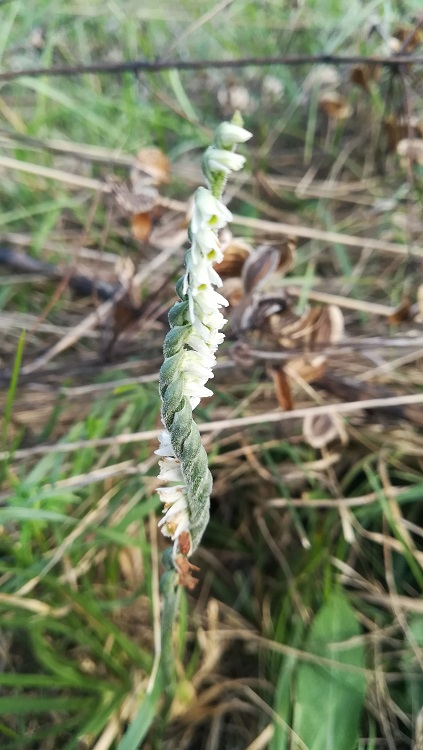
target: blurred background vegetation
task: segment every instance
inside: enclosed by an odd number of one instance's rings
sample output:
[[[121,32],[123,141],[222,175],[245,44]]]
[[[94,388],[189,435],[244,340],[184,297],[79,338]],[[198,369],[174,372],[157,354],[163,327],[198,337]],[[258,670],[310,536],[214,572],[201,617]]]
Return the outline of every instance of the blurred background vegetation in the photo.
[[[1,417],[0,494],[0,737],[3,750],[133,750],[138,747],[171,750],[395,749],[422,748],[423,656],[422,559],[422,262],[423,118],[421,65],[371,66],[358,62],[347,65],[269,66],[53,77],[24,75],[0,85],[0,411]],[[183,594],[174,646],[178,689],[170,707],[155,688],[148,693],[157,637],[159,558],[167,543],[157,534],[156,432],[160,425],[157,380],[175,282],[182,270],[190,197],[201,179],[200,159],[216,125],[239,109],[254,138],[244,150],[249,167],[228,186],[226,198],[237,219],[222,239],[227,250],[221,270],[231,307],[213,387],[216,397],[197,408],[214,478],[211,522],[194,562],[201,567],[197,589]],[[423,55],[423,21],[419,0],[286,0],[192,1],[11,0],[0,4],[0,71],[137,59],[209,59],[296,54]],[[372,409],[359,409],[361,400],[377,400]]]

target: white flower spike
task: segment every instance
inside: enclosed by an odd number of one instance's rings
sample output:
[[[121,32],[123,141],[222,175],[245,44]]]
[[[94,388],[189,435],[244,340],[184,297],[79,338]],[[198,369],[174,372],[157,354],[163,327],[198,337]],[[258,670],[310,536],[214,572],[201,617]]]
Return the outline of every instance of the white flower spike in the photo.
[[[179,581],[187,585],[186,566],[183,562],[197,547],[208,521],[212,481],[205,450],[201,443],[198,429],[192,418],[192,411],[203,398],[213,394],[205,385],[213,375],[212,369],[216,361],[215,352],[225,335],[220,331],[226,321],[220,310],[229,303],[214,289],[223,283],[212,265],[223,258],[217,233],[232,218],[232,214],[220,200],[227,176],[243,167],[246,158],[234,152],[236,145],[247,141],[252,135],[237,122],[220,124],[213,144],[206,150],[203,161],[203,169],[209,188],[197,188],[189,231],[191,246],[185,257],[186,272],[176,287],[181,300],[168,312],[171,329],[165,340],[164,349],[165,360],[160,372],[160,392],[162,400],[162,421],[165,429],[159,435],[159,448],[155,451],[160,457],[160,479],[171,484],[157,490],[164,505],[164,515],[159,523],[162,533],[173,540],[173,565],[179,573]]]

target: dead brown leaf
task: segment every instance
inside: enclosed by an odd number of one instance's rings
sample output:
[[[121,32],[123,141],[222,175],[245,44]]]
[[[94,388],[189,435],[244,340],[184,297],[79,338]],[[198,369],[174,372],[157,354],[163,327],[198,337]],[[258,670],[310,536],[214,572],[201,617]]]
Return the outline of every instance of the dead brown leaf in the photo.
[[[344,120],[349,118],[352,113],[352,107],[346,98],[342,95],[335,91],[323,91],[319,97],[318,101],[318,105],[321,110],[326,113],[328,117],[337,120]]]
[[[290,411],[294,408],[294,404],[289,380],[283,368],[279,367],[270,367],[269,369],[272,377],[278,402],[281,407],[286,411]]]
[[[303,427],[303,436],[306,442],[312,447],[318,449],[323,448],[336,439],[340,438],[344,445],[347,441],[347,434],[340,418],[336,415],[326,414],[320,415],[309,415],[304,418]]]
[[[213,265],[218,274],[223,278],[236,277],[240,277],[245,262],[253,250],[247,242],[240,238],[235,238],[231,236],[230,240],[222,246],[223,255],[224,255],[223,259],[220,263]]]
[[[150,212],[142,212],[131,215],[131,226],[132,234],[136,240],[142,242],[146,242],[150,235],[152,228],[152,218]]]
[[[139,151],[135,157],[134,166],[131,172],[131,178],[134,189],[140,181],[144,185],[148,184],[157,186],[163,184],[168,183],[170,178],[170,164],[168,158],[160,149],[152,147],[153,148],[144,148]]]

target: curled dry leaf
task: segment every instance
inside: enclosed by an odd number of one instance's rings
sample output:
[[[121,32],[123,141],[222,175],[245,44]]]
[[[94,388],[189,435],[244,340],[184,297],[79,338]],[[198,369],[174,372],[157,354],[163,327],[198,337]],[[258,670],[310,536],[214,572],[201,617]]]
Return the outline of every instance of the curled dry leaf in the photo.
[[[132,214],[137,214],[143,212],[147,212],[153,209],[156,204],[159,195],[157,189],[149,185],[139,185],[138,191],[131,190],[126,183],[117,179],[112,176],[107,176],[106,180],[116,204],[127,213]]]
[[[242,274],[246,295],[263,286],[265,281],[276,271],[283,275],[287,274],[294,264],[296,244],[296,237],[290,236],[287,241],[278,245],[263,245],[256,248],[248,257],[243,267]]]
[[[231,237],[227,242],[222,245],[223,259],[220,263],[214,265],[214,267],[222,279],[233,277],[240,277],[242,272],[243,267],[247,259],[252,252],[252,247],[242,239]]]
[[[384,118],[383,125],[387,139],[387,146],[388,152],[393,152],[401,141],[410,138],[419,140],[419,136],[423,136],[423,120],[415,116],[410,117],[403,115],[392,114]]]
[[[330,305],[326,307],[317,306],[308,310],[297,320],[281,328],[279,334],[279,342],[287,348],[296,348],[300,345],[311,349],[315,346],[333,345],[337,343],[342,339],[344,332],[344,319],[340,308],[334,305]]]
[[[344,335],[344,318],[341,309],[335,305],[329,305],[323,309],[319,317],[316,321],[314,340],[314,344],[321,345],[334,345],[340,342]]]
[[[133,214],[131,218],[131,229],[133,237],[137,240],[141,242],[146,242],[150,235],[152,228],[152,218],[150,212],[141,213]]]
[[[407,167],[407,161],[410,160],[423,167],[423,140],[416,138],[404,138],[397,143],[396,151],[400,159],[402,166]]]
[[[270,322],[274,316],[278,317],[287,309],[288,305],[285,293],[282,289],[281,291],[267,294],[259,292],[253,292],[253,294],[242,297],[231,318],[232,327],[240,332],[244,332],[250,330],[259,330],[265,327],[272,332],[272,328]]]
[[[348,438],[343,422],[338,415],[325,414],[321,415],[308,415],[304,418],[303,427],[303,436],[305,441],[312,447],[316,449],[325,448],[328,444],[336,439],[340,439],[343,444],[347,444]]]
[[[382,70],[381,66],[374,64],[360,64],[352,67],[349,76],[351,82],[362,88],[368,93],[370,89],[370,83],[380,80]]]
[[[297,357],[286,364],[285,370],[288,375],[294,379],[300,378],[306,382],[311,383],[323,377],[326,371],[326,358],[322,355],[317,355],[313,356],[309,356]]]
[[[289,379],[283,367],[270,367],[269,369],[272,377],[278,402],[281,407],[286,411],[290,411],[294,408],[294,404]]]
[[[246,294],[250,294],[254,289],[258,289],[268,277],[276,271],[279,261],[279,254],[277,248],[268,245],[264,245],[255,249],[248,258],[245,263],[242,270],[242,277]]]
[[[131,180],[135,192],[140,183],[144,185],[161,185],[169,182],[170,174],[170,164],[166,155],[159,148],[142,148],[137,154],[131,172]]]
[[[347,99],[336,91],[323,91],[318,100],[318,105],[321,110],[326,113],[328,117],[337,120],[344,120],[349,118],[352,113],[352,108]]]
[[[404,297],[399,304],[388,317],[388,320],[391,325],[397,325],[403,322],[409,321],[412,318],[411,307],[412,309],[410,297]]]
[[[394,42],[396,41],[399,43],[395,52],[399,52],[400,50],[405,54],[412,52],[423,43],[423,30],[419,24],[415,27],[403,25],[398,26],[393,32],[390,42],[395,46]]]
[[[310,356],[296,357],[283,367],[274,367],[270,369],[273,380],[278,401],[281,407],[286,411],[294,409],[294,403],[291,386],[291,380],[296,381],[300,380],[310,383],[322,377],[326,370],[326,358],[322,355]]]

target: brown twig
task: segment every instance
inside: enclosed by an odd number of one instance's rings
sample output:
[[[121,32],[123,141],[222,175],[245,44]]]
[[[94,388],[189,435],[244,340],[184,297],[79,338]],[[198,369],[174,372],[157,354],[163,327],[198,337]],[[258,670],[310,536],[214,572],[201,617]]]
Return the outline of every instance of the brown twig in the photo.
[[[198,426],[201,433],[206,433],[212,431],[221,432],[222,430],[247,429],[254,426],[267,426],[271,423],[278,423],[306,417],[310,415],[340,414],[347,415],[364,410],[382,409],[386,410],[392,407],[419,404],[423,404],[423,393],[396,396],[389,398],[379,398],[354,401],[346,403],[331,403],[320,406],[299,408],[289,412],[278,412],[274,411],[243,417],[225,419],[201,423]],[[4,460],[25,458],[36,455],[44,455],[48,453],[65,453],[90,448],[100,448],[110,446],[116,446],[148,441],[156,439],[160,431],[159,429],[145,431],[67,443],[60,443],[35,446],[31,448],[21,449],[14,451],[1,451],[0,460]]]
[[[40,67],[7,71],[0,73],[0,82],[11,81],[23,76],[29,77],[54,76],[73,76],[97,73],[113,75],[125,73],[152,72],[157,72],[169,70],[194,70],[228,68],[240,68],[250,66],[262,67],[279,65],[284,66],[294,66],[320,64],[345,65],[370,64],[394,68],[401,64],[423,65],[423,57],[414,57],[405,54],[389,56],[336,55],[322,53],[315,55],[304,54],[269,57],[249,57],[234,59],[200,60],[158,60],[154,61],[140,60],[132,60],[113,62],[100,61],[86,65],[82,64],[71,66]]]

